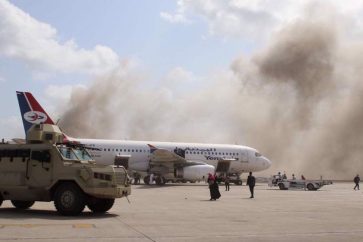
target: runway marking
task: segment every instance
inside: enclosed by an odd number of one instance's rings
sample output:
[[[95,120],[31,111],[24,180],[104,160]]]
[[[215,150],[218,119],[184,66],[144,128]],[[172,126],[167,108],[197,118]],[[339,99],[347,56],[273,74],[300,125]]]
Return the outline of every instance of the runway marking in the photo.
[[[95,227],[95,225],[93,224],[73,224],[73,228],[82,229],[96,228]]]
[[[8,227],[16,227],[27,228],[46,227],[54,226],[57,227],[63,226],[67,226],[71,227],[75,229],[88,229],[97,227],[93,224],[81,223],[78,224],[0,224],[0,229],[2,229]]]

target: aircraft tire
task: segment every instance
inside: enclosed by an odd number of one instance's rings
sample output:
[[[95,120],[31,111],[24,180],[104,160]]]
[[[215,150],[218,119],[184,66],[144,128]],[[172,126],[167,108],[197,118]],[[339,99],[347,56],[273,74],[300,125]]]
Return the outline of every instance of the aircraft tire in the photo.
[[[31,207],[34,203],[34,201],[27,201],[15,200],[11,200],[11,202],[15,208],[20,209],[27,209]]]
[[[56,190],[54,196],[54,203],[57,210],[61,215],[69,216],[73,216],[78,215],[84,210],[85,206],[85,196],[83,192],[76,184],[69,182],[60,185]]]
[[[148,176],[150,175],[146,176],[143,178],[144,184],[149,185],[150,180],[150,176]]]
[[[156,184],[159,185],[165,185],[166,181],[166,179],[164,177],[160,176],[158,176],[155,180]]]
[[[91,197],[87,202],[87,206],[92,212],[97,213],[104,213],[111,209],[114,203],[115,199],[106,199]]]

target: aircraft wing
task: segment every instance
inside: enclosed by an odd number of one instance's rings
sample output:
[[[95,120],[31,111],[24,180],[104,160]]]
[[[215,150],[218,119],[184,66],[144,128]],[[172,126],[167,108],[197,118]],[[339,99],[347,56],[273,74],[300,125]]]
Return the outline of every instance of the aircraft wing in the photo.
[[[147,145],[150,147],[151,153],[151,158],[150,156],[151,163],[155,165],[168,166],[172,165],[182,167],[186,166],[201,165],[205,165],[206,163],[198,161],[196,161],[186,160],[183,156],[179,155],[174,152],[164,149],[160,148],[157,148],[149,144]],[[218,161],[223,161],[228,162],[235,161],[238,159],[232,158],[222,158]]]
[[[16,144],[25,144],[26,142],[26,140],[21,138],[13,138],[12,141],[13,142]]]
[[[182,165],[188,163],[188,161],[184,158],[170,151],[165,149],[157,148],[151,145],[149,145],[149,146],[151,150],[151,156],[150,158],[152,163],[156,164],[160,164],[160,165],[168,163],[170,164],[171,163],[178,165]]]

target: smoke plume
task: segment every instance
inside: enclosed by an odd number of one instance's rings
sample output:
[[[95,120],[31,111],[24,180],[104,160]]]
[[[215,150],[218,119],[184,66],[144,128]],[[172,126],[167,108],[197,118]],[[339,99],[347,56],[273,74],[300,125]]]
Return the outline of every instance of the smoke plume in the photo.
[[[229,71],[218,73],[209,78],[207,83],[188,83],[186,90],[180,92],[180,84],[174,80],[170,85],[164,85],[169,80],[162,80],[163,85],[148,85],[150,80],[125,63],[113,72],[98,78],[88,89],[74,89],[68,111],[64,114],[60,125],[68,134],[77,137],[172,141],[244,144],[258,149],[267,157],[273,161],[273,165],[267,173],[279,171],[304,175],[309,178],[316,178],[322,175],[329,178],[344,179],[350,178],[363,170],[363,83],[360,79],[363,75],[363,61],[359,53],[363,53],[363,45],[344,38],[344,30],[335,24],[331,18],[324,19],[309,15],[286,26],[275,34],[264,49],[249,57],[240,56],[231,63]]]

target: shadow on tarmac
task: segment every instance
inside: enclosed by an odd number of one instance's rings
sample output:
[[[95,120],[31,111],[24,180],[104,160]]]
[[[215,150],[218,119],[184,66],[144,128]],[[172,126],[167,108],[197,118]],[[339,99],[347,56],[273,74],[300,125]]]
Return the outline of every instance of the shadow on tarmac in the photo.
[[[141,184],[137,185],[132,185],[132,189],[150,189],[155,188],[172,187],[183,187],[187,186],[198,187],[208,187],[208,184],[206,183],[202,183],[198,184],[172,184],[158,185],[154,184],[150,185]],[[219,184],[219,187],[223,187],[224,190],[224,186],[223,184]],[[242,187],[241,185],[232,185],[238,187]],[[246,186],[242,186],[244,187]]]
[[[110,213],[100,214],[94,213],[90,211],[86,211],[81,213],[80,215],[74,216],[63,216],[57,213],[56,211],[52,210],[27,209],[25,210],[14,208],[0,208],[1,218],[4,219],[9,219],[13,220],[14,218],[23,219],[30,219],[34,218],[50,220],[65,220],[63,221],[78,219],[76,220],[80,220],[84,219],[84,220],[92,218],[93,219],[106,219],[114,217],[118,217],[120,215]]]

